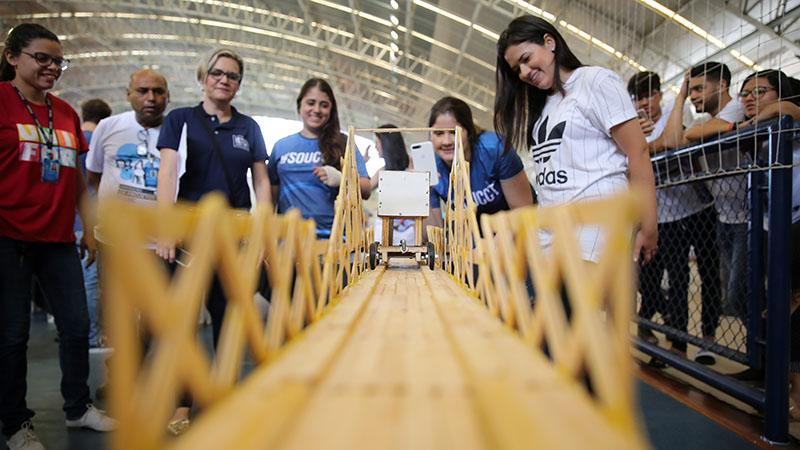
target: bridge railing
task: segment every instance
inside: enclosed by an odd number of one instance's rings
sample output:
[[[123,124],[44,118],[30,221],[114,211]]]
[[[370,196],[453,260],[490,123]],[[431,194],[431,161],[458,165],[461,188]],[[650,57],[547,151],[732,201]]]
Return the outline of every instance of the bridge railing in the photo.
[[[556,371],[564,375],[567,382],[586,391],[610,427],[629,435],[633,443],[641,437],[636,407],[629,339],[629,329],[633,311],[634,271],[632,240],[635,225],[640,219],[641,201],[633,192],[610,200],[545,208],[529,207],[482,216],[479,229],[469,183],[469,162],[465,160],[460,137],[461,129],[456,128],[455,153],[450,176],[450,187],[443,228],[428,227],[427,232],[443,259],[445,270],[534,350],[549,358]],[[596,264],[582,260],[576,235],[583,226],[598,226],[605,237],[600,259]]]
[[[225,399],[239,383],[247,353],[257,367],[264,367],[276,358],[289,342],[300,336],[307,325],[320,319],[349,285],[353,285],[366,270],[364,256],[367,239],[355,160],[354,132],[351,126],[346,152],[342,162],[342,180],[337,200],[331,238],[321,253],[314,220],[303,220],[298,210],[289,210],[284,216],[273,213],[271,205],[258,205],[253,213],[230,210],[221,195],[209,194],[195,206],[179,205],[173,208],[141,208],[122,201],[105,201],[99,215],[108,243],[103,265],[104,309],[111,346],[116,350],[110,362],[110,413],[120,421],[119,430],[111,435],[111,446],[116,449],[159,449],[182,440],[166,440],[165,427],[180,395],[189,393],[200,408],[211,408]],[[204,294],[214,273],[218,274],[228,303],[216,353],[211,357],[197,335],[197,318],[204,302]],[[148,245],[156,236],[170,238],[181,243],[193,258],[171,278]],[[265,325],[252,300],[263,265],[271,287],[269,315]],[[151,343],[145,356],[142,335]]]
[[[110,437],[114,449],[196,448],[198,443],[221,448],[236,431],[214,432],[215,426],[202,421],[221,418],[215,411],[229,410],[233,400],[243,401],[240,389],[255,394],[262,382],[282,379],[266,368],[288,349],[300,347],[311,353],[337,354],[330,347],[305,345],[301,337],[319,328],[343,334],[342,316],[357,320],[359,312],[335,307],[349,289],[363,295],[367,238],[355,159],[354,130],[350,128],[330,243],[320,252],[313,221],[303,220],[295,210],[280,217],[263,205],[250,215],[229,210],[220,196],[210,195],[193,208],[141,209],[122,202],[105,204],[100,215],[110,243],[103,274],[109,337],[117,352],[111,362],[110,411],[120,419],[120,429]],[[611,427],[635,447],[645,446],[635,410],[626,333],[631,310],[632,277],[630,235],[639,210],[634,195],[593,205],[573,205],[550,209],[525,209],[483,218],[481,237],[470,194],[469,169],[461,148],[461,130],[457,129],[457,154],[451,177],[450,205],[467,206],[446,209],[445,230],[429,230],[449,273],[534,350],[548,357],[568,386],[584,390],[594,401],[604,426]],[[229,302],[214,358],[196,336],[196,318],[203,305],[203,292],[216,271]],[[155,255],[144,246],[154,235],[179,240],[194,255],[192,263],[170,278]],[[606,251],[596,266],[581,262],[572,230],[584,223],[600,224],[606,231]],[[205,412],[186,434],[174,440],[165,437],[165,425],[179,397],[187,392]],[[294,412],[311,396],[313,380],[295,380],[293,385],[275,381],[271,386]],[[270,314],[265,325],[255,310],[252,297],[263,263],[272,288]],[[541,247],[537,236],[540,230],[553,233],[552,247]],[[148,333],[152,344],[145,357],[138,328]],[[258,367],[248,375],[242,373],[247,354]],[[235,427],[244,419],[226,416],[225,428]],[[532,306],[525,285],[535,285],[536,301]],[[281,433],[280,420],[267,428],[272,435]],[[255,401],[247,403],[254,409],[260,405]],[[247,427],[258,426],[249,418]],[[296,355],[294,363],[306,360]]]

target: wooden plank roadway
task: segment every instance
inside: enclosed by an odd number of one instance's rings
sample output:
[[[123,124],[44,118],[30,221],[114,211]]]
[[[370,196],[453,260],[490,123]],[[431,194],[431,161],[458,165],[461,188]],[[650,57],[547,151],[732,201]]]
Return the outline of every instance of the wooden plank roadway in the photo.
[[[194,422],[191,431],[174,442],[173,448],[302,449],[482,449],[585,448],[601,449],[648,448],[646,443],[630,438],[644,434],[611,426],[583,389],[568,377],[559,375],[541,354],[530,349],[444,272],[416,266],[381,268],[366,274],[323,318],[292,343],[275,362],[253,373],[227,400],[205,412]]]

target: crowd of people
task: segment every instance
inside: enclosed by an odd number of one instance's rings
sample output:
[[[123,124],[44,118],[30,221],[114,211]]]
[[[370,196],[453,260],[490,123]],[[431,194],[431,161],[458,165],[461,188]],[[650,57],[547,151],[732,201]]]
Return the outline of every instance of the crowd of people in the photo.
[[[710,182],[693,182],[661,188],[657,192],[658,223],[661,249],[652,263],[641,270],[639,284],[642,300],[638,313],[641,318],[649,320],[659,311],[667,327],[686,334],[689,312],[687,296],[688,292],[690,247],[693,251],[700,282],[701,304],[700,327],[702,339],[714,343],[722,314],[737,318],[747,327],[751,313],[749,303],[750,283],[748,246],[750,214],[750,199],[746,173],[740,173],[713,178]],[[653,154],[694,143],[718,138],[721,134],[744,128],[781,115],[791,115],[796,121],[800,116],[791,80],[780,70],[765,70],[751,74],[744,81],[737,95],[730,95],[731,72],[726,65],[716,62],[706,62],[687,71],[675,102],[662,108],[660,77],[654,72],[640,72],[629,80],[628,89],[637,107],[646,114],[639,120]],[[683,173],[693,173],[692,164],[706,164],[706,170],[724,171],[740,169],[754,163],[753,154],[747,147],[725,149],[695,161],[680,161]],[[710,365],[716,362],[715,354],[700,347],[693,357],[697,362]],[[686,356],[686,339],[674,335],[668,337],[673,352]],[[700,123],[687,120],[683,110],[687,97],[701,117]],[[639,337],[653,343],[659,342],[648,328],[639,326]],[[748,370],[741,375],[743,379],[764,377],[760,370]],[[800,179],[796,169],[793,176],[793,193],[800,189]],[[793,223],[797,221],[797,208],[793,202]],[[653,366],[664,367],[663,361],[653,360]],[[668,288],[662,290],[662,281],[666,276]],[[793,161],[800,161],[799,154]]]
[[[273,204],[279,214],[295,207],[317,224],[317,239],[330,239],[346,143],[332,86],[325,79],[310,78],[299,91],[295,104],[303,130],[278,141],[269,154],[256,121],[231,105],[244,82],[245,60],[231,49],[219,49],[200,62],[196,75],[203,94],[197,106],[166,110],[170,99],[167,78],[149,68],[133,72],[126,92],[131,110],[114,115],[99,102],[85,104],[83,122],[71,106],[49,93],[69,65],[57,36],[40,25],[27,23],[13,28],[4,45],[0,75],[0,357],[6,363],[0,374],[0,420],[10,449],[44,449],[32,429],[33,412],[25,404],[31,280],[38,279],[58,329],[66,426],[108,431],[115,427],[115,421],[93,406],[87,382],[90,346],[103,346],[97,316],[97,275],[87,271],[107,243],[95,222],[90,192],[96,192],[97,203],[113,197],[169,209],[178,200],[195,202],[211,191],[221,192],[232,208],[251,209],[251,193],[257,203]],[[643,194],[645,209],[634,243],[633,259],[641,265],[639,316],[648,320],[660,312],[670,327],[687,331],[690,247],[694,249],[702,286],[702,334],[713,342],[721,304],[720,258],[728,263],[727,299],[742,318],[747,312],[746,240],[748,215],[745,176],[718,178],[707,185],[684,184],[656,190],[650,156],[786,113],[800,120],[800,109],[793,103],[792,84],[781,71],[761,71],[745,79],[737,100],[730,95],[730,72],[723,64],[707,62],[689,70],[673,105],[663,105],[659,75],[651,72],[637,73],[627,84],[612,70],[582,64],[553,25],[539,17],[525,16],[513,20],[498,38],[493,132],[479,128],[464,100],[448,96],[437,101],[430,110],[428,126],[439,130],[431,133],[439,179],[431,188],[429,223],[441,225],[446,199],[455,146],[455,132],[442,130],[461,126],[465,158],[470,162],[470,180],[478,215],[538,204],[547,206],[607,198],[633,187]],[[389,170],[414,170],[400,132],[376,134],[377,147]],[[219,278],[213,277],[206,300],[216,347],[227,302]],[[181,268],[181,243],[160,237],[146,244],[172,273]],[[577,232],[582,259],[596,264],[605,239],[598,227],[584,226]],[[182,398],[167,428],[178,435],[191,423],[191,398]],[[356,155],[361,196],[367,199],[377,184],[368,174],[360,151]],[[702,126],[684,123],[684,104],[687,97],[698,111],[714,117]],[[792,235],[800,222],[800,184],[794,183]],[[792,371],[800,373],[800,348],[793,346]],[[686,340],[672,339],[672,351],[686,354]],[[800,402],[800,380],[793,379],[792,401]],[[533,159],[533,171],[526,173],[519,154]],[[713,363],[713,353],[698,352],[697,361]],[[646,328],[639,328],[641,338],[652,341],[656,337]],[[393,226],[407,229],[409,224],[397,220]],[[793,269],[793,291],[800,289]],[[670,289],[660,289],[665,275]],[[739,158],[735,151],[721,158]]]

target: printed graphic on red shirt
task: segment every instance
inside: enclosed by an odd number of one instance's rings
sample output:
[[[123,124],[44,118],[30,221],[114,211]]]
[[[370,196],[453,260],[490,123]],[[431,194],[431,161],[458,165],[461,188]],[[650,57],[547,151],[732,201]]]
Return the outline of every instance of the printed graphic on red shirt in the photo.
[[[77,150],[78,142],[74,134],[66,130],[54,129],[53,150],[48,149],[46,137],[41,135],[41,133],[37,126],[32,124],[23,124],[17,123],[16,125],[19,137],[19,152],[21,161],[37,163],[41,163],[43,155],[46,159],[55,160],[57,156],[61,166],[75,168],[77,160]]]

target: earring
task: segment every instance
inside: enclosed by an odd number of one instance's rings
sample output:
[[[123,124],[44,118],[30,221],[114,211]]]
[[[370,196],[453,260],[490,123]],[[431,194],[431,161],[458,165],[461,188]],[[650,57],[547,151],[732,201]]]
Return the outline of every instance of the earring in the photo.
[[[552,47],[551,46],[550,51],[554,53],[555,51],[555,47]]]

